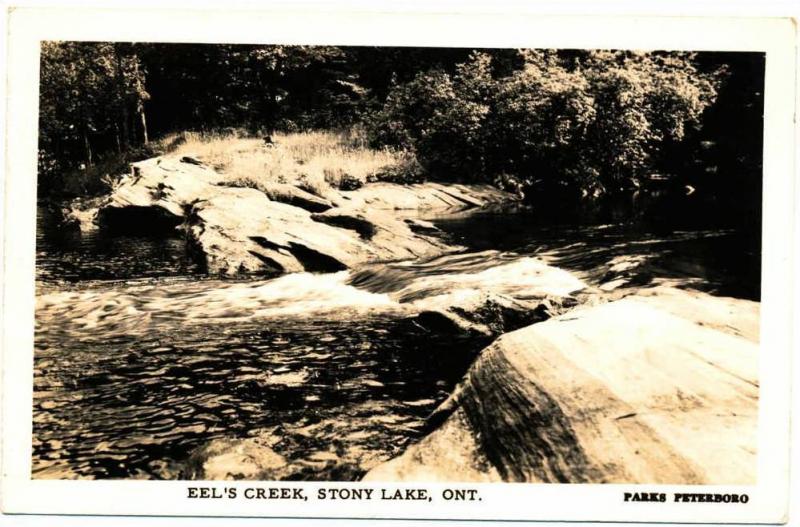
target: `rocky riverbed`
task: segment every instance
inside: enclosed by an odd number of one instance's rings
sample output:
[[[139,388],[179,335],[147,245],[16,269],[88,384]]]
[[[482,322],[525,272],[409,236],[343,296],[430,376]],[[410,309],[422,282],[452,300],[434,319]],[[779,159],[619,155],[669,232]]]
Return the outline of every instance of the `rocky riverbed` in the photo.
[[[155,436],[145,441],[150,449],[177,462],[152,466],[145,455],[134,467],[114,466],[137,442],[123,429],[110,439],[94,427],[75,447],[81,469],[69,469],[70,477],[103,477],[107,474],[216,479],[361,478],[373,481],[486,481],[734,484],[754,482],[758,386],[759,302],[720,294],[714,273],[680,259],[677,247],[711,243],[726,232],[678,231],[666,236],[623,237],[604,224],[581,232],[577,239],[535,249],[499,250],[461,246],[458,239],[439,230],[443,222],[421,219],[515,201],[515,197],[487,186],[371,183],[357,190],[315,195],[297,187],[281,183],[257,189],[229,187],[216,171],[192,157],[163,157],[136,163],[107,197],[72,207],[65,216],[84,232],[169,232],[185,238],[207,281],[92,283],[87,287],[42,290],[37,298],[37,371],[41,371],[35,425],[68,427],[70,417],[59,416],[57,408],[81,409],[80,391],[51,400],[71,373],[52,376],[61,342],[77,348],[75,356],[98,356],[129,345],[132,353],[110,373],[96,372],[101,387],[135,374],[138,361],[162,373],[130,396],[126,412],[163,417],[192,431],[191,437],[172,434],[165,445],[183,444],[182,450],[166,454]],[[176,399],[169,362],[203,357],[212,364],[216,352],[225,353],[227,363],[177,374],[178,386],[213,386],[201,406],[176,413],[160,408],[149,392],[160,389],[176,408],[191,402],[191,389]],[[58,458],[47,458],[49,441],[67,441],[60,427],[52,439],[40,441],[39,477],[60,477],[66,469]],[[110,465],[91,466],[103,448],[112,450]],[[106,405],[93,386],[86,388],[86,400]],[[222,365],[229,381],[221,382],[211,374]],[[487,230],[480,247],[494,240]],[[669,273],[663,259],[677,262]],[[98,408],[87,406],[83,420]],[[425,365],[449,370],[428,372]],[[318,321],[307,329],[303,319]]]

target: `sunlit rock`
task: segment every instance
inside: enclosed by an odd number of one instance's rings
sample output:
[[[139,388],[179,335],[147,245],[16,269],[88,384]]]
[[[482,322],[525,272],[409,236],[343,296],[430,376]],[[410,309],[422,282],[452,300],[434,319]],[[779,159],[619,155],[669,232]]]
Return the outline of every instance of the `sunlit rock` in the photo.
[[[382,182],[368,184],[358,190],[341,192],[342,199],[338,199],[336,203],[340,208],[398,210],[456,210],[512,201],[517,199],[510,194],[489,185],[470,185],[427,183],[404,185]]]
[[[89,232],[97,229],[97,215],[99,208],[106,203],[107,197],[99,197],[101,198],[77,199],[72,202],[69,207],[62,209],[60,212],[64,224],[68,226],[77,226],[81,232]]]
[[[396,216],[398,210],[439,210],[460,209],[515,199],[510,195],[486,185],[444,185],[429,183],[406,186],[388,183],[371,184],[354,191],[335,193],[336,204],[288,184],[267,182],[258,189],[233,186],[212,168],[190,155],[179,158],[163,156],[131,164],[131,173],[119,180],[110,194],[93,207],[74,207],[67,215],[84,230],[97,226],[114,231],[166,235],[178,228],[184,231],[209,272],[223,275],[254,274],[274,275],[299,271],[326,272],[338,271],[371,261],[388,261],[435,256],[454,249],[433,236],[435,230],[423,224],[411,224]]]
[[[442,425],[399,457],[370,471],[366,480],[432,480],[477,481],[493,480],[566,483],[752,484],[755,480],[758,395],[758,334],[759,304],[752,301],[715,297],[702,293],[660,288],[610,302],[579,309],[504,335],[482,352],[450,399],[444,403],[433,419]]]
[[[186,465],[187,479],[220,480],[254,479],[267,480],[278,480],[284,478],[291,473],[288,461],[269,447],[262,438],[249,438],[245,439],[217,439],[194,451]]]
[[[199,199],[205,199],[213,194],[217,183],[221,181],[221,176],[210,167],[201,164],[186,162],[170,157],[158,157],[131,164],[131,174],[121,179],[112,192],[108,203],[101,207],[100,214],[123,210],[128,207],[153,207],[180,218],[184,215],[184,210],[187,205]]]

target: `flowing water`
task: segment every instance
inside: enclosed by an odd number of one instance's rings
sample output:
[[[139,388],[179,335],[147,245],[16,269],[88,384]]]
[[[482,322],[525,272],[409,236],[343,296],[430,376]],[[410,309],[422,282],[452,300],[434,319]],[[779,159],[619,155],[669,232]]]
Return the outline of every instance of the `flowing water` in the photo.
[[[644,287],[663,283],[757,300],[760,252],[756,243],[739,229],[653,226],[635,222],[583,222],[553,226],[527,211],[484,211],[433,218],[448,237],[466,247],[465,251],[426,261],[369,264],[357,270],[326,274],[301,273],[268,280],[221,280],[202,275],[180,237],[111,236],[64,231],[41,209],[37,242],[37,300],[34,381],[33,476],[39,478],[191,478],[186,462],[192,452],[215,439],[257,438],[286,459],[288,467],[280,476],[287,479],[353,480],[375,465],[394,456],[425,433],[425,418],[446,398],[487,340],[432,333],[410,322],[409,316],[423,308],[425,300],[468,284],[507,294],[518,293],[543,261],[565,269],[592,286]]]

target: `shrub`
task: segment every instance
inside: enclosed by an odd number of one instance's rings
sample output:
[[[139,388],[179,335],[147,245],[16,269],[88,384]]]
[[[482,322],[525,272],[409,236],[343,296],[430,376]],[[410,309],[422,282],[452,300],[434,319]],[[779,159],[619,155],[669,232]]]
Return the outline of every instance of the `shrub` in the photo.
[[[467,63],[460,65],[453,76],[439,69],[421,73],[410,82],[396,87],[389,95],[383,109],[371,120],[370,136],[372,145],[382,146],[388,145],[414,152],[427,171],[440,177],[469,179],[483,160],[482,135],[484,120],[489,112],[486,95],[491,83],[488,67],[490,62],[488,56],[475,52]]]
[[[397,153],[397,160],[395,163],[386,165],[378,171],[367,178],[367,182],[384,181],[402,184],[409,184],[420,183],[424,181],[426,172],[412,152],[406,150]]]
[[[425,71],[407,83],[394,86],[381,110],[369,121],[369,137],[373,145],[389,145],[411,150],[430,177],[452,180],[502,181],[512,188],[522,185],[530,192],[563,190],[571,193],[596,196],[612,191],[638,187],[649,174],[660,171],[665,151],[684,140],[690,130],[698,128],[703,111],[713,102],[717,89],[718,75],[698,72],[693,63],[693,55],[622,52],[565,52],[520,50],[520,68],[496,76],[490,54],[475,52],[451,74],[440,70]]]

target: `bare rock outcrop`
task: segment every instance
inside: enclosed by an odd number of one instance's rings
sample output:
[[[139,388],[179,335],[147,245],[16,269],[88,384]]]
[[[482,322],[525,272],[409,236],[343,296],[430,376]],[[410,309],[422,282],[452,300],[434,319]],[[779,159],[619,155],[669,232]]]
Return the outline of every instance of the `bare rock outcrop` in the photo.
[[[378,182],[363,186],[357,190],[340,192],[340,197],[335,200],[338,207],[352,209],[415,210],[454,210],[472,207],[479,207],[495,203],[504,203],[514,199],[512,195],[489,185],[476,185],[425,183],[406,185],[401,185],[385,182]]]
[[[606,303],[578,309],[504,335],[483,351],[452,396],[436,411],[430,423],[438,428],[404,454],[368,472],[366,481],[509,481],[591,483],[751,484],[755,481],[758,390],[757,364],[759,303],[667,288],[657,288]]]
[[[334,193],[334,202],[287,184],[269,183],[258,189],[231,186],[222,175],[193,157],[163,156],[131,164],[131,174],[123,177],[110,194],[93,207],[76,208],[67,215],[85,231],[97,227],[122,231],[168,232],[177,228],[183,229],[205,262],[209,272],[228,275],[244,273],[273,274],[302,271],[338,271],[371,261],[386,261],[435,256],[454,249],[435,236],[435,229],[397,218],[397,210],[465,208],[514,199],[511,195],[487,186],[421,184],[406,186],[387,183],[370,184],[354,191]]]

